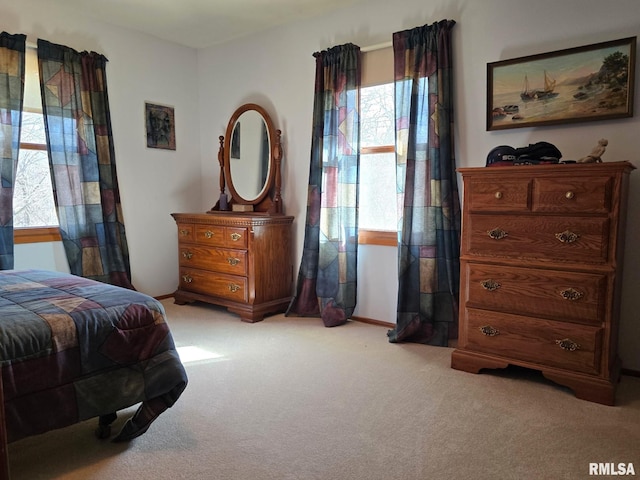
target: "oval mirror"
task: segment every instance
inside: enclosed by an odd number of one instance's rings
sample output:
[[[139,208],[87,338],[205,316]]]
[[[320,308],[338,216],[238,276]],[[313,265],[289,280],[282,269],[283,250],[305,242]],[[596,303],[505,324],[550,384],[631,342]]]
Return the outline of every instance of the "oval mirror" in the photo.
[[[257,205],[265,198],[272,186],[274,174],[273,155],[275,136],[275,131],[269,116],[263,108],[254,104],[246,104],[237,109],[229,121],[224,141],[224,169],[226,181],[233,203],[249,205]]]

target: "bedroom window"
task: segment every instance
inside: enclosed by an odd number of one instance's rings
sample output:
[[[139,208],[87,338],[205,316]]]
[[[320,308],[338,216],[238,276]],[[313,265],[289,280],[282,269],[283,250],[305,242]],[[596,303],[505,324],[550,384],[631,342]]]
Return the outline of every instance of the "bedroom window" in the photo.
[[[14,215],[14,243],[30,243],[60,240],[49,166],[39,80],[37,53],[35,48],[27,47],[26,56],[24,105],[23,110],[18,166],[15,176],[13,207]]]
[[[360,92],[360,176],[359,243],[397,247],[397,224],[395,134],[395,113],[393,73],[393,52],[391,47],[362,53],[362,84]]]

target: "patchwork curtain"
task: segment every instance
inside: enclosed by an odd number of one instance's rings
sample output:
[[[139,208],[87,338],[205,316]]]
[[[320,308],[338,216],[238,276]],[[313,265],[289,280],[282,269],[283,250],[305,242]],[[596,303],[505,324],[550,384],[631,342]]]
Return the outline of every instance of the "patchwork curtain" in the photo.
[[[128,249],[118,187],[105,70],[107,59],[102,55],[92,52],[78,52],[68,47],[38,40],[38,54],[43,108],[54,194],[62,238],[71,273],[88,278],[132,289]]]
[[[316,69],[312,140],[307,209],[303,253],[297,281],[297,292],[286,313],[307,316],[320,316],[327,327],[342,325],[350,318],[356,305],[356,281],[358,236],[359,122],[360,49],[351,43],[315,53]]]
[[[18,158],[24,91],[26,36],[21,34],[13,35],[3,31],[0,35],[0,190],[0,270],[14,269],[13,193],[14,182]]]
[[[388,332],[389,342],[410,341],[447,347],[449,339],[457,338],[458,316],[460,219],[460,207],[455,164],[453,130],[453,89],[451,31],[456,22],[444,20],[433,24],[395,33],[393,37],[396,105],[397,169],[399,216],[399,285],[396,328]]]

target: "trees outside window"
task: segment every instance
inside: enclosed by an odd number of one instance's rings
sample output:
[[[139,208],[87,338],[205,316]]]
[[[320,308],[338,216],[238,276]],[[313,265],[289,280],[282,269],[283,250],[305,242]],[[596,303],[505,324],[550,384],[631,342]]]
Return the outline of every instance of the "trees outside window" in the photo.
[[[395,140],[394,87],[393,83],[379,85],[371,86],[361,88],[360,111],[361,144],[360,149],[360,200],[359,219],[360,243],[397,246],[397,220]]]
[[[14,242],[19,243],[60,240],[57,215],[54,202],[50,170],[49,166],[42,106],[36,49],[27,47],[26,54],[24,108],[22,115],[20,146],[17,169],[15,175],[13,207],[14,215]]]

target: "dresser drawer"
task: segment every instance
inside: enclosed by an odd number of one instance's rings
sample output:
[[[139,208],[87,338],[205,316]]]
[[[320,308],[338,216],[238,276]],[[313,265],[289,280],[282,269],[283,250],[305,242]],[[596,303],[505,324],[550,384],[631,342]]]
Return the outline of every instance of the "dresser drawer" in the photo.
[[[466,306],[492,310],[498,310],[515,314],[528,315],[558,320],[599,325],[603,322],[607,297],[607,275],[573,272],[465,263],[466,293],[467,291]]]
[[[201,246],[193,244],[182,244],[179,249],[179,260],[180,266],[205,269],[212,271],[244,276],[247,276],[247,252],[243,250],[235,250]]]
[[[195,240],[194,233],[194,228],[193,224],[177,223],[178,231],[178,239],[179,243],[186,242],[191,242]]]
[[[605,214],[611,210],[611,194],[613,182],[612,177],[564,177],[553,178],[535,178],[533,186],[533,211],[538,212],[596,213]]]
[[[466,217],[468,224],[464,226],[463,253],[482,256],[536,259],[560,262],[581,262],[591,264],[602,264],[608,261],[608,249],[609,219],[602,217],[574,217],[517,215],[473,215]]]
[[[242,227],[228,227],[209,225],[195,225],[195,238],[197,243],[205,245],[225,247],[242,249],[247,247],[247,229]]]
[[[600,368],[601,338],[601,330],[595,327],[565,323],[475,309],[466,309],[467,321],[467,344],[462,348],[520,360],[592,374],[597,374]]]
[[[245,277],[209,272],[201,270],[186,268],[180,268],[180,283],[179,288],[185,290],[202,294],[225,298],[230,300],[244,302],[248,301],[247,288],[247,278]]]
[[[247,228],[237,227],[225,227],[225,246],[238,249],[247,248],[248,242]]]
[[[195,241],[199,244],[213,246],[225,246],[225,227],[213,225],[195,225],[194,228],[195,233],[194,234]]]
[[[511,179],[497,178],[484,178],[482,179],[470,179],[465,185],[465,201],[470,211],[521,212],[528,212],[530,209],[530,193],[532,180],[524,178]]]

